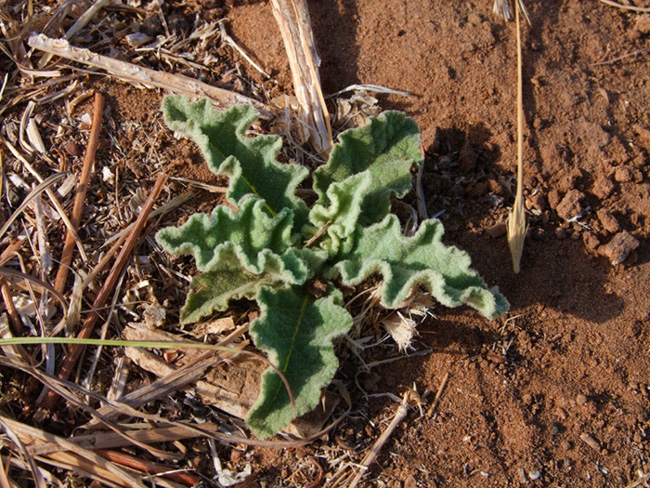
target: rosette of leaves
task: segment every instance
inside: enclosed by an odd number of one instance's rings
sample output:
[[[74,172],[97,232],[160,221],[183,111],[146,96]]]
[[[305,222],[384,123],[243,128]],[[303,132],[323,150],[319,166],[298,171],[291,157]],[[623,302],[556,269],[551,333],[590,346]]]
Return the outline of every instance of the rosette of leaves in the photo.
[[[313,173],[313,187],[318,199],[310,209],[295,191],[308,175],[308,170],[301,165],[280,163],[275,157],[281,146],[280,137],[265,135],[250,137],[245,133],[258,114],[251,106],[236,106],[220,113],[206,100],[191,102],[182,96],[167,96],[162,106],[167,126],[190,137],[198,144],[212,172],[230,177],[226,197],[237,211],[220,204],[210,215],[196,214],[180,227],[160,230],[157,241],[170,253],[194,255],[199,273],[194,279],[180,318],[185,322],[193,322],[228,307],[230,300],[244,298],[256,300],[261,312],[250,328],[256,347],[265,352],[273,365],[284,374],[294,397],[295,408],[279,375],[270,367],[262,376],[260,393],[246,420],[256,436],[267,437],[284,428],[296,417],[310,411],[318,404],[322,388],[328,385],[339,366],[332,344],[350,329],[353,319],[343,306],[341,291],[336,290],[336,282],[354,287],[373,275],[382,279],[381,304],[394,309],[417,288],[424,289],[442,304],[451,307],[467,304],[491,319],[507,310],[507,302],[497,291],[489,288],[471,267],[467,253],[442,243],[442,223],[436,219],[424,222],[413,236],[405,237],[397,217],[390,213],[391,198],[401,198],[412,188],[412,171],[422,164],[417,123],[398,112],[387,112],[369,120],[366,126],[341,133],[328,161]],[[309,292],[308,281],[316,279],[328,286],[318,298]]]

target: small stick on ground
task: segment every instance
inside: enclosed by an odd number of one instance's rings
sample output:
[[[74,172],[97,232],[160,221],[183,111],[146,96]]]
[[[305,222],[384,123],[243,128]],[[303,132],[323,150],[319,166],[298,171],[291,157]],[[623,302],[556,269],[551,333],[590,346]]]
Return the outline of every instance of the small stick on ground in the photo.
[[[523,197],[523,84],[522,65],[521,32],[520,28],[519,3],[515,1],[515,13],[517,33],[517,185],[515,201],[512,210],[509,215],[507,224],[508,236],[508,242],[512,258],[514,273],[519,273],[520,269],[520,265],[527,228]]]
[[[428,414],[431,416],[436,409],[440,400],[442,394],[447,383],[449,377],[449,373],[447,372],[443,378],[435,397],[433,402],[429,410]]]
[[[407,415],[409,406],[408,401],[411,395],[410,391],[404,394],[403,399],[393,419],[385,430],[377,440],[363,460],[359,467],[360,468],[356,476],[348,486],[348,488],[355,488],[368,471],[368,469],[375,460],[383,447],[389,439],[399,424]]]
[[[29,37],[28,43],[30,47],[106,71],[117,78],[134,83],[166,89],[174,93],[183,94],[194,98],[209,97],[213,102],[228,107],[238,104],[247,104],[252,105],[260,111],[263,116],[267,117],[271,115],[268,107],[260,102],[240,94],[215,87],[185,76],[168,73],[160,72],[94,53],[88,50],[72,46],[66,39],[53,39],[41,34],[35,34]]]
[[[98,310],[104,306],[113,290],[121,272],[126,264],[135,245],[147,221],[148,216],[167,179],[166,174],[160,174],[142,210],[135,223],[133,231],[129,236],[115,262],[108,276],[104,285],[99,292],[93,304],[91,312],[83,324],[82,328],[77,337],[82,338],[89,338],[99,317]],[[72,372],[84,348],[84,345],[74,345],[70,349],[58,375],[60,379],[67,380]],[[59,398],[57,394],[50,390],[42,403],[42,408],[52,410]]]
[[[102,116],[104,105],[104,97],[99,93],[95,93],[92,127],[77,191],[75,198],[71,220],[75,230],[78,230],[84,206],[84,203],[88,188],[91,174],[95,159],[102,123]],[[67,232],[61,258],[54,285],[56,290],[63,294],[64,290],[69,268],[72,260],[75,244],[75,240],[72,232]]]
[[[11,293],[8,287],[6,279],[2,276],[0,276],[0,290],[10,321],[11,327],[11,331],[14,336],[20,336],[22,328],[21,321],[14,304]]]

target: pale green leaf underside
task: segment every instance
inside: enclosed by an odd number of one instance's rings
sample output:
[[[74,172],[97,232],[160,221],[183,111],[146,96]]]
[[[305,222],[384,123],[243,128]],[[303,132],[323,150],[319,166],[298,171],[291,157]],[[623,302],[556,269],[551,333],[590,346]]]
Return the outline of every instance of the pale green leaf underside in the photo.
[[[508,306],[506,300],[495,290],[490,290],[477,273],[470,268],[471,261],[466,253],[453,246],[445,246],[441,240],[444,230],[439,220],[425,221],[413,237],[405,237],[402,233],[397,216],[389,215],[383,221],[368,228],[359,229],[359,236],[352,251],[329,271],[330,278],[340,273],[343,283],[353,286],[359,284],[373,274],[378,274],[383,278],[382,303],[385,307],[393,308],[403,301],[415,287],[422,286],[438,301],[446,306],[453,307],[466,304],[478,310],[485,316],[491,319],[506,311]]]
[[[252,122],[258,118],[259,114],[253,107],[245,105],[235,106],[226,111],[217,111],[206,98],[192,103],[187,97],[170,95],[163,100],[162,108],[167,125],[173,130],[178,131],[192,138],[201,150],[211,171],[217,174],[227,174],[230,180],[227,198],[238,207],[247,198],[256,197],[265,201],[271,214],[275,215],[285,208],[293,210],[297,222],[303,224],[307,215],[307,205],[295,195],[295,189],[308,176],[308,169],[301,165],[283,164],[277,161],[276,156],[282,144],[281,137],[262,135],[248,138],[245,132]]]
[[[369,171],[371,180],[364,196],[358,224],[367,225],[379,221],[389,212],[391,194],[401,198],[410,190],[412,183],[410,168],[419,166],[423,160],[420,151],[420,134],[415,121],[398,112],[386,112],[375,118],[371,118],[366,126],[346,131],[339,136],[339,142],[334,146],[327,164],[317,169],[314,174],[314,188],[319,196],[319,204],[327,207],[330,203],[328,188],[335,183],[340,183],[352,176]]]
[[[265,287],[260,290],[257,298],[261,311],[261,316],[252,323],[251,330],[256,346],[266,352],[270,361],[285,375],[295,399],[295,411],[292,406],[286,389],[278,374],[270,368],[263,374],[260,395],[248,414],[247,423],[258,437],[267,437],[286,427],[294,418],[315,408],[319,401],[322,389],[330,382],[338,367],[338,361],[334,353],[332,341],[346,333],[352,325],[352,318],[340,304],[340,292],[332,293],[324,298],[316,299],[300,287],[274,289]]]

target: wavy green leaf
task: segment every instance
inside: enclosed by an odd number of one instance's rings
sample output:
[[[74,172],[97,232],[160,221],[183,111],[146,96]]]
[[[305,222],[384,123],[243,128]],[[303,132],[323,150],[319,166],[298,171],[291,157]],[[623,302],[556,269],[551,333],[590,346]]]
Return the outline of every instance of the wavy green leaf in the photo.
[[[411,168],[419,166],[423,160],[420,151],[421,138],[416,122],[399,112],[386,112],[375,118],[371,118],[365,126],[344,132],[339,137],[339,141],[333,148],[328,163],[316,170],[314,174],[314,188],[319,196],[318,204],[329,208],[331,200],[328,190],[333,184],[341,183],[350,177],[368,171],[371,177],[371,181],[364,195],[358,222],[361,226],[377,222],[386,216],[390,209],[390,199],[392,195],[403,197],[412,187]]]
[[[281,138],[277,136],[263,135],[247,138],[246,129],[259,117],[259,113],[251,106],[235,106],[226,111],[217,111],[206,98],[192,103],[187,97],[169,95],[163,101],[162,108],[166,123],[171,129],[185,134],[192,138],[200,148],[211,171],[217,174],[227,174],[230,179],[227,197],[234,205],[240,206],[245,198],[256,197],[265,201],[270,215],[275,215],[285,208],[293,211],[300,228],[305,221],[308,211],[305,203],[295,195],[295,189],[308,175],[308,168],[293,164],[283,164],[277,161],[276,156],[282,144]]]
[[[246,298],[253,299],[262,286],[273,286],[275,276],[269,274],[261,275],[254,275],[243,272],[241,268],[224,266],[223,269],[218,269],[196,276],[192,281],[185,305],[181,311],[181,323],[193,323],[217,311],[227,310],[230,300]],[[277,280],[278,284],[282,285],[282,280]]]
[[[263,373],[259,398],[249,412],[246,422],[258,437],[267,437],[286,427],[294,418],[311,410],[317,406],[321,395],[321,389],[328,385],[338,368],[338,361],[334,353],[332,341],[346,333],[352,325],[352,318],[341,305],[341,294],[334,291],[324,298],[316,299],[300,287],[274,289],[264,287],[257,296],[262,314],[251,325],[251,333],[257,347],[266,352],[270,360],[285,376],[291,388],[295,403],[295,411],[291,404],[288,393],[277,372],[270,368]]]
[[[217,207],[210,216],[203,214],[195,214],[183,225],[177,228],[166,228],[157,233],[156,239],[167,251],[174,254],[190,254],[195,257],[198,269],[205,272],[193,279],[187,301],[181,313],[182,322],[193,322],[218,310],[224,310],[231,299],[244,298],[254,298],[262,285],[282,286],[302,284],[319,269],[326,256],[324,251],[291,247],[292,212],[286,208],[274,217],[268,215],[263,201],[250,199],[244,202],[238,213],[224,206]]]
[[[284,209],[271,218],[265,210],[265,202],[257,199],[249,199],[242,204],[240,210],[236,212],[225,206],[217,206],[210,216],[203,214],[192,215],[185,224],[176,228],[172,227],[163,229],[157,233],[156,238],[166,251],[175,254],[189,254],[195,257],[198,270],[205,271],[211,270],[223,257],[218,254],[218,250],[224,245],[236,245],[241,260],[245,269],[252,273],[261,273],[265,267],[258,261],[266,254],[261,252],[266,250],[276,254],[282,253],[292,245],[291,233],[293,224],[293,213],[288,209]]]
[[[444,231],[441,222],[437,220],[425,221],[413,237],[405,237],[402,232],[396,215],[389,215],[383,221],[368,228],[358,228],[359,235],[354,248],[346,257],[332,267],[328,272],[329,278],[340,274],[343,284],[355,286],[374,274],[381,275],[384,281],[382,289],[382,304],[389,308],[394,308],[404,301],[415,287],[422,286],[437,300],[444,305],[451,307],[466,304],[478,310],[485,316],[491,319],[505,312],[509,304],[497,290],[490,290],[477,273],[470,268],[471,261],[467,253],[455,247],[444,245],[441,239]]]
[[[362,205],[372,183],[372,177],[369,170],[347,178],[343,182],[332,183],[327,190],[328,206],[318,203],[310,211],[309,220],[313,225],[309,230],[313,234],[322,228],[326,228],[325,234],[317,240],[319,247],[327,251],[331,257],[342,251],[348,250],[352,244],[351,237],[355,230],[362,210]]]

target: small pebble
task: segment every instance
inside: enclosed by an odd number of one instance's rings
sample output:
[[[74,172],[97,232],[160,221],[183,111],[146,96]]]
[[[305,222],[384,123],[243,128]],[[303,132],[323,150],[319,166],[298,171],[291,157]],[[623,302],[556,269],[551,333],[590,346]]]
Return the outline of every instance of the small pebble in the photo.
[[[68,155],[73,156],[79,156],[81,155],[81,151],[77,143],[71,142],[69,142],[65,144],[64,149]]]
[[[494,239],[499,238],[503,236],[507,233],[507,227],[505,222],[499,222],[486,230],[486,234],[490,237]]]
[[[576,404],[579,406],[584,406],[587,402],[588,401],[587,397],[583,394],[578,394],[576,398]]]
[[[546,200],[541,192],[538,192],[538,193],[534,195],[529,198],[532,207],[540,211],[544,211],[546,208]]]
[[[528,474],[528,476],[531,481],[535,481],[539,479],[541,476],[541,472],[537,470],[533,470],[535,471],[530,471]]]

